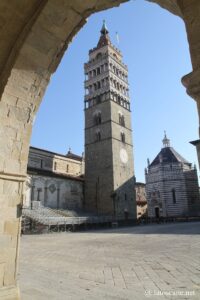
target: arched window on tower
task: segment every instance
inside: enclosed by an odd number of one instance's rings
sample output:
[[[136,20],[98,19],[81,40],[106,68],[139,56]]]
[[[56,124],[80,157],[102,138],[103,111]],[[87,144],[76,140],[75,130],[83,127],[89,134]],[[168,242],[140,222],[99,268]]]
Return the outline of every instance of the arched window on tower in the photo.
[[[113,78],[111,76],[110,81],[112,87],[113,85]]]
[[[100,52],[96,55],[96,59],[100,59],[102,57],[102,53]]]
[[[101,132],[99,131],[97,131],[95,135],[96,141],[97,142],[99,142],[101,139]]]
[[[95,113],[94,120],[95,125],[97,125],[101,124],[101,112],[100,112],[96,114]]]
[[[121,140],[124,144],[125,142],[125,135],[122,131],[121,133]]]
[[[98,95],[96,98],[96,104],[102,103],[101,102],[101,95]]]
[[[117,56],[114,52],[113,55],[113,56],[117,61]]]
[[[124,114],[123,116],[120,112],[119,114],[119,123],[120,125],[125,127],[125,121]]]

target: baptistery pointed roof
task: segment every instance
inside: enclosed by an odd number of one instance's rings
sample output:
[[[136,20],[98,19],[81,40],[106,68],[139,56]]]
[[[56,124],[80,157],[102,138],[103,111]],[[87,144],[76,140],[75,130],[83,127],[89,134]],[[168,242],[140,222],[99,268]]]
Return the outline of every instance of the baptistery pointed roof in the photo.
[[[170,146],[170,140],[167,138],[166,133],[165,133],[163,141],[163,147],[161,150],[150,165],[149,167],[157,165],[163,163],[161,164],[165,164],[170,163],[168,164],[175,163],[181,163],[189,165],[191,165],[191,163],[190,163],[177,152],[174,148]]]
[[[163,146],[166,147],[170,147],[170,141],[167,137],[166,131],[164,131],[164,137],[162,141],[163,142]]]

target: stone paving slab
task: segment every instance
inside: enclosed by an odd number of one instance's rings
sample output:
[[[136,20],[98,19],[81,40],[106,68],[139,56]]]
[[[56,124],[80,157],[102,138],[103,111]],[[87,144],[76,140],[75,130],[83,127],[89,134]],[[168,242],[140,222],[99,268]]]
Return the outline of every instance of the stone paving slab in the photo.
[[[176,299],[189,299],[196,300],[200,298],[200,222],[187,223],[143,225],[135,227],[72,233],[64,233],[22,236],[21,241],[19,280],[22,300],[95,300],[100,299],[111,300]],[[185,295],[188,291],[192,295]]]

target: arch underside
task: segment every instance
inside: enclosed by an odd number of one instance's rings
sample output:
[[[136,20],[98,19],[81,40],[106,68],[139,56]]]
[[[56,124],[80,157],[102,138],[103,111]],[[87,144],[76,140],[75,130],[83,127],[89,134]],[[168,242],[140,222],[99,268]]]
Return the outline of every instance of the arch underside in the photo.
[[[177,0],[145,0],[147,1],[155,3],[159,5],[163,8],[168,10],[170,12],[181,17],[182,17],[182,13],[180,8],[177,2],[179,1]]]

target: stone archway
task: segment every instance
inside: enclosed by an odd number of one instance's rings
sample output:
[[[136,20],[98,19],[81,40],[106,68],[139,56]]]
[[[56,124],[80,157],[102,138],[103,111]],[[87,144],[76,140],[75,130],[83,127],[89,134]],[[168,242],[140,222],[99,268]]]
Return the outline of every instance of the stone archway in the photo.
[[[33,120],[51,76],[55,71],[62,57],[73,37],[85,23],[88,16],[95,12],[119,5],[127,0],[100,0],[75,1],[63,0],[59,1],[53,0],[32,1],[20,0],[7,1],[2,0],[0,4],[0,36],[1,40],[0,55],[0,191],[1,213],[0,230],[1,234],[0,267],[0,299],[20,299],[16,283],[16,272],[19,243],[21,206],[23,199],[23,194],[29,146]],[[158,4],[183,18],[185,22],[187,31],[193,68],[193,72],[182,79],[188,93],[200,104],[200,39],[199,35],[200,23],[200,0],[146,0]]]

